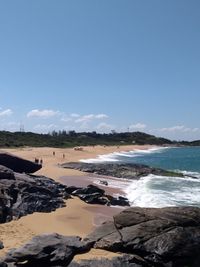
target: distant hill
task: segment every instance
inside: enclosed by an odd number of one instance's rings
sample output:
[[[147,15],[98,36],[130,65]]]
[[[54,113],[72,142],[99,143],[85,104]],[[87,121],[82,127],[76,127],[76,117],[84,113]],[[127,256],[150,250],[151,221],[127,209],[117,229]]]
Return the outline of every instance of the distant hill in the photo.
[[[0,131],[0,147],[18,147],[29,146],[40,147],[44,146],[51,147],[69,147],[89,145],[123,145],[138,144],[142,145],[146,144],[157,145],[171,145],[175,144],[186,145],[200,145],[200,141],[186,142],[180,142],[178,143],[174,141],[140,132],[128,132],[118,133],[114,132],[107,134],[102,134],[94,132],[85,132],[77,133],[73,131],[66,132],[66,131],[53,132],[48,134],[39,134],[31,132],[16,132]]]

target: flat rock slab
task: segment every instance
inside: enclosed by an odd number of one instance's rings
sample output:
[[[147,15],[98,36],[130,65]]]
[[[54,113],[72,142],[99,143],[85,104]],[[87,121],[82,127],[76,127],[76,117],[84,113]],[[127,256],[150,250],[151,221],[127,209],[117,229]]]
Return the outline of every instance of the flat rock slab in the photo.
[[[31,161],[18,157],[14,155],[8,154],[10,153],[0,152],[0,165],[2,165],[8,168],[9,168],[14,171],[20,173],[33,173],[37,171],[42,168],[42,166]]]
[[[184,177],[184,175],[180,173],[173,172],[164,170],[159,168],[153,168],[146,165],[140,164],[131,164],[109,163],[97,163],[99,164],[93,163],[72,162],[68,163],[65,163],[61,165],[64,168],[76,169],[85,172],[91,173],[95,173],[101,175],[110,176],[118,178],[135,179],[146,176],[150,174],[166,176],[171,176]]]
[[[189,266],[200,266],[200,257],[199,253],[200,249],[200,209],[193,207],[171,207],[158,209],[154,208],[140,208],[136,207],[127,209],[113,217],[113,222],[107,222],[98,228],[85,239],[88,242],[93,243],[95,248],[105,249],[116,252],[126,252],[139,255],[152,264],[176,264],[174,266],[185,266],[182,264],[189,264]],[[158,265],[161,266],[169,266],[167,265]]]
[[[76,236],[70,236],[72,237],[63,236],[55,233],[53,234],[47,234],[36,236],[29,242],[20,248],[11,250],[5,257],[2,261],[10,266],[10,264],[15,264],[12,266],[17,266],[21,264],[24,266],[39,266],[43,267],[58,266],[68,266],[68,265],[76,254],[87,252],[90,248],[88,244],[84,242],[82,242],[80,237]]]

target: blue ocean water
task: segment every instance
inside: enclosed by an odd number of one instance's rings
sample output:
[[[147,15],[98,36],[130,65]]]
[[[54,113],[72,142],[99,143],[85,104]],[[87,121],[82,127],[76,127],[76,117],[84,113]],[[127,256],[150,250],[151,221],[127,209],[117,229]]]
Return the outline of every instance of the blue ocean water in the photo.
[[[154,167],[159,167],[164,169],[173,170],[178,170],[196,172],[200,172],[200,147],[180,147],[176,148],[167,148],[155,150],[145,151],[141,151],[131,152],[128,154],[123,155],[123,153],[120,155],[116,155],[118,160],[124,162],[145,164]]]
[[[124,190],[132,205],[132,206],[151,207],[181,206],[196,206],[200,207],[200,147],[180,147],[176,148],[156,148],[148,150],[139,150],[127,152],[119,152],[106,155],[102,155],[95,159],[88,160],[85,162],[109,162],[132,163],[136,163],[145,164],[149,166],[162,168],[164,169],[177,171],[185,174],[185,178],[175,177],[169,177],[150,175],[142,178],[137,181],[132,181],[127,184]]]

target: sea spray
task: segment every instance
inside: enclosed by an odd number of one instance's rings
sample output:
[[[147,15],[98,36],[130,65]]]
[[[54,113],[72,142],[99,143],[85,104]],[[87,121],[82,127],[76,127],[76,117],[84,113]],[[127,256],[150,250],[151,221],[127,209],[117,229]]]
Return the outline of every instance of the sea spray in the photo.
[[[156,176],[151,174],[138,180],[139,181],[134,181],[127,187],[125,191],[130,202],[132,206],[149,207],[153,207],[160,208],[158,207],[177,206],[196,206],[200,207],[200,179],[188,177],[183,178],[177,177]]]

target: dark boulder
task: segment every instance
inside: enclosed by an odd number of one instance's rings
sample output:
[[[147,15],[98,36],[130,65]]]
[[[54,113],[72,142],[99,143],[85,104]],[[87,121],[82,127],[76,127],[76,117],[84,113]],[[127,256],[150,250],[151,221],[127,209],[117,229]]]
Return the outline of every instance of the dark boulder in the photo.
[[[10,180],[11,178],[11,180],[15,179],[13,170],[10,169],[4,166],[0,165],[0,180],[2,179],[6,179]]]
[[[70,198],[70,195],[66,193],[64,185],[57,183],[52,179],[42,176],[36,176],[25,174],[14,173],[14,179],[0,179],[0,223],[4,223],[12,220],[13,219],[17,219],[25,215],[30,214],[34,212],[50,212],[56,209],[65,205],[64,199]]]
[[[93,185],[89,185],[85,188],[81,188],[71,187],[66,188],[66,192],[70,192],[71,195],[78,196],[80,199],[89,204],[95,204],[106,205],[111,206],[109,205],[117,206],[115,205],[122,206],[130,206],[128,199],[121,196],[120,196],[117,198],[114,197],[109,195],[106,195],[104,190],[99,188],[99,187]]]
[[[9,168],[14,171],[20,173],[33,173],[37,171],[42,168],[42,165],[34,163],[34,162],[12,155],[8,153],[0,152],[0,165],[7,166],[5,167]]]
[[[64,236],[54,233],[55,234],[47,234],[36,236],[30,241],[23,246],[17,249],[13,249],[9,251],[3,260],[6,264],[14,263],[14,266],[19,266],[21,263],[25,267],[30,266],[35,267],[39,266],[43,267],[58,266],[66,266],[70,263],[74,256],[74,255],[86,252],[91,248],[87,243],[81,241],[81,237],[73,236],[70,237]]]
[[[83,195],[85,194],[81,195],[83,194],[78,195],[79,198],[85,202],[89,204],[97,204],[104,205],[108,204],[108,198],[107,200],[104,196],[103,198],[102,195],[98,193],[92,193],[94,194]]]
[[[98,259],[82,260],[78,262],[77,263],[74,259],[68,266],[69,267],[148,267],[152,266],[136,255],[121,255],[123,256],[114,257],[110,259],[102,258]]]
[[[88,195],[92,194],[97,193],[102,196],[104,196],[102,195],[106,192],[102,189],[101,189],[98,187],[94,185],[91,184],[89,185],[85,188],[78,189],[72,192],[73,195],[81,195],[85,194],[85,195],[87,194]]]
[[[200,257],[199,253],[200,247],[200,209],[193,207],[171,207],[162,209],[148,208],[130,208],[113,217],[114,221],[105,223],[97,229],[84,240],[93,243],[95,248],[105,249],[116,252],[127,252],[131,254],[136,254],[144,258],[148,262],[154,266],[171,266],[175,267],[184,266],[200,266]]]
[[[65,191],[66,189],[66,193],[71,194],[75,191],[79,189],[82,189],[82,187],[70,186],[66,186],[66,187]]]
[[[127,198],[120,196],[117,198],[110,196],[108,196],[109,200],[109,205],[114,206],[130,206],[130,204]]]

